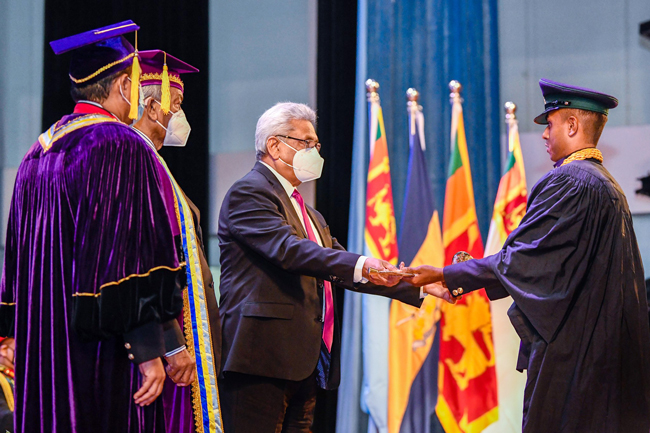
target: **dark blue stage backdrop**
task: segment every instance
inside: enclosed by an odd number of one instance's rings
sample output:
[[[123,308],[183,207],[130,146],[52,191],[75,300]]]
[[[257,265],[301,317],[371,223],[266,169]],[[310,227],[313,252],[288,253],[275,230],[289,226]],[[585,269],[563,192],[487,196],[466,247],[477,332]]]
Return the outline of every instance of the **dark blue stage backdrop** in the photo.
[[[384,113],[393,185],[394,203],[403,203],[409,151],[405,92],[410,86],[420,91],[420,103],[424,108],[427,164],[437,208],[442,213],[450,152],[450,131],[451,111],[448,84],[453,79],[460,81],[463,87],[462,91],[465,125],[479,224],[483,239],[486,239],[494,201],[500,176],[500,130],[501,118],[499,96],[497,0],[383,0],[368,2],[367,75],[380,83],[379,92]],[[398,212],[398,227],[402,224]]]

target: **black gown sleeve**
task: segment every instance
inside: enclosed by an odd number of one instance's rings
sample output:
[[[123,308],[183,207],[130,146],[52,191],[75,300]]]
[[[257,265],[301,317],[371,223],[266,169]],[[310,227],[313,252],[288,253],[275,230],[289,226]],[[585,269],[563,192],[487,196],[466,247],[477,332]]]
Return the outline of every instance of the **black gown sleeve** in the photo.
[[[501,251],[492,256],[446,267],[444,271],[445,280],[450,290],[462,286],[464,293],[487,286],[488,296],[509,294],[537,332],[549,343],[565,318],[576,295],[576,289],[584,279],[593,263],[591,258],[596,257],[597,240],[604,224],[611,219],[612,207],[608,193],[598,180],[580,172],[579,167],[567,167],[552,171],[536,185],[531,195],[527,212],[519,227],[510,234]]]

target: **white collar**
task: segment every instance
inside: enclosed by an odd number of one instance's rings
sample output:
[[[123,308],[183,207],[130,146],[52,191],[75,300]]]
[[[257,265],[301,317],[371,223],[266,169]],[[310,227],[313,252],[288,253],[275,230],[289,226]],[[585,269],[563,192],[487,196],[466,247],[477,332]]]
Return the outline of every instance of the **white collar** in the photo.
[[[291,197],[293,193],[296,188],[285,178],[273,168],[269,165],[263,161],[259,161],[268,168],[276,177],[279,181],[289,197]]]
[[[131,125],[130,127],[139,135],[144,139],[147,145],[157,152],[157,150],[153,142],[145,133],[141,131],[137,128],[135,126]]]

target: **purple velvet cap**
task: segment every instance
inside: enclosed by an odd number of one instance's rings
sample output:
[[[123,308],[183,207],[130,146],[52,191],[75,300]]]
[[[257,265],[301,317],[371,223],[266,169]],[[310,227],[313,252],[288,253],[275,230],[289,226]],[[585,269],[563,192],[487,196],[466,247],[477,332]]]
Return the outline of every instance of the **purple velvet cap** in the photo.
[[[165,61],[165,52],[161,50],[148,50],[139,52],[140,61],[142,70],[141,83],[142,86],[153,85],[162,85],[162,79],[163,67],[166,60],[171,87],[175,87],[182,91],[184,90],[184,86],[180,74],[200,72],[197,68],[167,53]]]
[[[82,87],[98,81],[116,72],[126,69],[132,64],[135,50],[132,45],[121,35],[138,30],[140,26],[129,20],[50,42],[50,46],[57,55],[67,52],[72,51],[69,75],[75,85]]]

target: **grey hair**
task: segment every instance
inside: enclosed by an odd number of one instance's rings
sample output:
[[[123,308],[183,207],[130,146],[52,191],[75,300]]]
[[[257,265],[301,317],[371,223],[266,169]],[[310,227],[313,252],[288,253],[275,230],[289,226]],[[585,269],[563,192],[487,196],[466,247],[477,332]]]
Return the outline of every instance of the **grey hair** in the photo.
[[[143,99],[145,102],[148,98],[152,98],[156,100],[160,103],[162,98],[162,85],[147,85],[145,86],[141,86],[142,89]],[[143,107],[139,106],[138,115],[136,122],[140,120],[144,115]]]
[[[276,135],[288,134],[292,129],[290,122],[294,120],[308,120],[316,130],[316,114],[314,110],[307,105],[299,103],[285,102],[281,102],[266,110],[257,123],[255,135],[255,141],[256,157],[259,161],[267,152],[266,144],[269,137]]]
[[[162,86],[160,85],[147,85],[142,87],[144,98],[145,100],[150,97],[160,102],[162,98]]]

